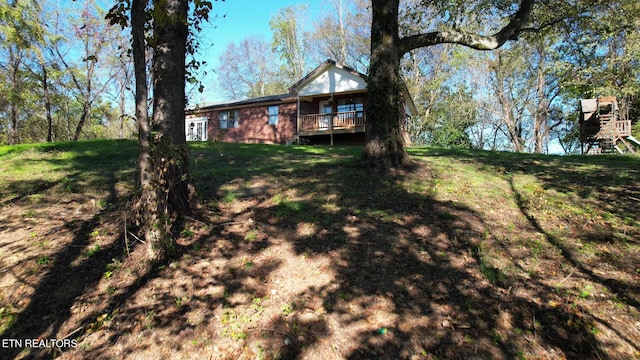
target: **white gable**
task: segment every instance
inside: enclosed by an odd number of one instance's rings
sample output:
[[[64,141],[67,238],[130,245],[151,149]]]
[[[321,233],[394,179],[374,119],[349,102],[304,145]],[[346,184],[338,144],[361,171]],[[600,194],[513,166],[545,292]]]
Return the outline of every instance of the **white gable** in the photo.
[[[366,82],[362,77],[358,76],[352,72],[346,70],[335,66],[330,66],[318,75],[309,80],[309,81],[298,89],[298,94],[302,96],[336,93],[351,91],[362,90],[366,89]]]

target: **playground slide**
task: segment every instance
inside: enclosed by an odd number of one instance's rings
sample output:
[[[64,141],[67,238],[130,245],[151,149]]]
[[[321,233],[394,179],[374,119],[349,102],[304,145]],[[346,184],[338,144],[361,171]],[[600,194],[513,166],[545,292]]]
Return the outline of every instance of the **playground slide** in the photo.
[[[640,146],[640,140],[636,139],[636,138],[630,135],[626,138],[626,139],[630,141],[639,146]]]

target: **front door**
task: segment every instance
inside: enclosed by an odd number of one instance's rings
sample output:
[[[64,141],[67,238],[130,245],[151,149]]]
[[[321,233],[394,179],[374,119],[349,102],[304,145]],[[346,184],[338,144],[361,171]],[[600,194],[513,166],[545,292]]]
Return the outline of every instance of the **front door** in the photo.
[[[207,126],[208,120],[205,116],[204,118],[200,118],[192,119],[187,120],[186,133],[186,141],[207,141]]]
[[[328,129],[331,123],[332,115],[331,115],[333,111],[332,106],[329,100],[319,102],[320,106],[319,112],[321,115],[320,114],[319,128],[320,130],[324,130]]]

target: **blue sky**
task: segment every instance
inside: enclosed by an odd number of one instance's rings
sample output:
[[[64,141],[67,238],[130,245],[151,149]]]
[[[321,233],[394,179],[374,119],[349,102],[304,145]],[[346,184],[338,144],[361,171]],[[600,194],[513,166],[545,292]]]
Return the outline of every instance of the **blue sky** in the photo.
[[[203,31],[199,36],[201,54],[198,58],[207,62],[207,76],[202,79],[202,83],[205,87],[204,93],[200,94],[196,92],[189,95],[191,104],[197,103],[214,102],[224,100],[222,96],[216,93],[214,86],[215,76],[211,70],[217,66],[220,55],[231,41],[238,42],[247,37],[257,35],[262,36],[269,42],[272,34],[269,25],[269,21],[280,9],[292,5],[306,5],[305,18],[306,22],[311,23],[329,6],[324,1],[306,0],[212,0],[213,8],[210,14],[211,22],[203,25]],[[45,0],[45,5],[55,8],[71,11],[80,11],[84,3],[78,0]],[[94,0],[105,12],[114,4],[116,0]]]
[[[292,0],[279,0],[275,1],[261,0],[228,0],[226,1],[215,1],[212,14],[220,16],[212,21],[211,27],[216,28],[209,28],[206,33],[207,39],[225,46],[229,42],[235,40],[239,40],[249,35],[256,34],[270,35],[269,21],[280,9],[290,5],[303,4],[308,6],[309,16],[312,16],[311,11],[319,9],[317,5],[312,7],[308,1]]]
[[[312,22],[320,13],[322,9],[322,2],[315,1],[287,0],[228,0],[224,1],[214,1],[212,15],[219,15],[206,27],[201,35],[202,47],[202,60],[207,61],[209,67],[216,67],[221,54],[230,42],[238,42],[246,37],[258,35],[270,40],[272,34],[269,25],[270,19],[282,8],[292,5],[306,5],[307,9],[305,15],[308,21]],[[210,102],[222,100],[220,96],[216,94],[213,88],[214,74],[209,74],[203,83],[206,91],[192,100],[197,103]]]

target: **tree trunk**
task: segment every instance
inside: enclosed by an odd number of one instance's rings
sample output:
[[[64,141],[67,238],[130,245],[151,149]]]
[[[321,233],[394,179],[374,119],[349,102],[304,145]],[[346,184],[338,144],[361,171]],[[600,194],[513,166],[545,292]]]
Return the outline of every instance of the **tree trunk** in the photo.
[[[126,109],[125,87],[124,84],[121,88],[120,92],[119,105],[120,113],[119,120],[120,118],[119,131],[118,137],[120,140],[124,139],[124,125],[126,118],[127,120]]]
[[[84,124],[89,116],[90,107],[89,103],[85,101],[83,104],[82,112],[78,123],[72,140],[74,141],[78,141],[82,131]]]
[[[41,62],[42,76],[42,80],[43,94],[47,124],[47,142],[53,142],[53,122],[51,110],[51,104],[48,83],[48,71],[44,62]]]
[[[544,153],[548,140],[548,132],[547,119],[549,111],[549,104],[546,92],[547,85],[545,75],[545,56],[546,56],[544,48],[539,47],[537,51],[540,60],[538,64],[536,80],[536,101],[537,101],[534,119],[534,128],[533,132],[534,138],[534,151],[537,153]]]
[[[132,0],[131,10],[132,48],[133,55],[135,84],[136,121],[138,128],[139,145],[138,164],[138,177],[137,181],[141,195],[138,206],[141,225],[148,248],[149,256],[152,260],[155,254],[154,247],[166,235],[158,215],[158,191],[154,185],[153,168],[153,163],[151,159],[151,133],[147,109],[148,93],[147,88],[145,30],[146,0]]]
[[[545,127],[547,115],[547,108],[545,102],[546,98],[544,92],[544,76],[542,68],[538,69],[536,88],[537,86],[536,110],[534,120],[533,134],[534,138],[534,153],[543,153],[544,149],[544,145],[546,138],[546,127]]]
[[[458,44],[480,50],[492,50],[500,47],[510,40],[515,40],[522,28],[527,22],[536,0],[521,0],[518,11],[511,16],[509,22],[494,35],[484,36],[455,29],[444,30],[414,35],[400,39],[398,21],[399,0],[372,0],[371,47],[371,56],[368,83],[369,104],[367,108],[366,140],[364,152],[364,159],[377,168],[402,167],[409,167],[412,163],[405,150],[405,143],[401,121],[404,117],[404,103],[400,70],[400,59],[406,53],[414,49],[445,43]]]
[[[9,63],[11,67],[11,88],[10,97],[11,101],[10,112],[11,125],[9,131],[9,138],[8,136],[9,146],[20,143],[19,122],[18,118],[19,114],[18,100],[22,98],[22,87],[19,73],[21,61],[20,57],[16,54],[11,46],[8,47],[9,55]]]
[[[95,64],[95,60],[87,60],[87,80],[83,94],[84,97],[82,114],[74,135],[73,141],[78,141],[85,123],[87,119],[91,117],[92,97],[92,78],[94,70]],[[88,53],[88,50],[85,45],[85,53]],[[78,82],[78,89],[82,92]]]
[[[489,67],[493,74],[492,89],[499,108],[501,126],[506,128],[505,134],[511,143],[513,151],[521,153],[524,149],[524,142],[522,138],[522,114],[517,110],[516,100],[513,96],[513,86],[508,80],[509,60],[505,59],[501,51],[496,51],[496,60],[489,63]]]
[[[411,162],[405,150],[404,138],[401,127],[401,120],[404,115],[403,98],[401,89],[400,64],[401,55],[399,48],[398,21],[398,10],[399,0],[372,0],[373,17],[371,33],[371,61],[367,87],[370,100],[367,110],[366,136],[364,154],[365,160],[375,167],[381,169],[392,167],[407,167]]]
[[[151,261],[161,261],[170,256],[176,245],[169,230],[174,216],[180,218],[191,213],[190,182],[188,171],[188,155],[184,128],[185,90],[185,60],[188,29],[187,22],[188,0],[155,0],[154,5],[154,13],[156,17],[154,24],[154,57],[152,69],[154,102],[153,103],[153,127],[151,143],[151,160],[153,168],[151,186],[155,191],[155,195],[150,198],[150,221],[147,226],[151,225],[147,230],[151,236],[147,238],[148,244],[148,255]]]
[[[92,78],[94,70],[95,64],[95,60],[87,60],[87,81],[83,92],[81,88],[80,83],[76,81],[77,86],[79,91],[83,94],[84,99],[82,104],[83,108],[82,113],[74,134],[73,141],[78,141],[80,137],[82,130],[87,119],[91,117],[92,97]],[[88,49],[85,49],[85,53],[88,53]]]

